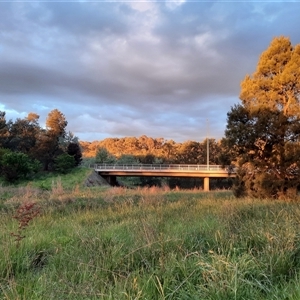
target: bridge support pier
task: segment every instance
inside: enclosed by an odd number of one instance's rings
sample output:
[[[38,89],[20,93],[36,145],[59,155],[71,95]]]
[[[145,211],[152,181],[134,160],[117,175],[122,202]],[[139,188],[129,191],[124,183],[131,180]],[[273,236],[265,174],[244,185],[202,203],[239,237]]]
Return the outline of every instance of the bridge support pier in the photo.
[[[104,175],[106,176],[101,176],[112,186],[117,186],[117,183],[116,176],[112,175]]]
[[[209,191],[209,177],[204,177],[204,191]]]

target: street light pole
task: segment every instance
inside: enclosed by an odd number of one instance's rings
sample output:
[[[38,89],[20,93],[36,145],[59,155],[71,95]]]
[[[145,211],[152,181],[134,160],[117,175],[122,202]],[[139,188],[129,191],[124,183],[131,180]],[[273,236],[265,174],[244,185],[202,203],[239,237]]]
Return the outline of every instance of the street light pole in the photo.
[[[207,138],[207,172],[208,170],[209,171],[209,125],[208,118],[207,121],[207,132],[206,136],[207,134],[206,140]],[[204,179],[204,191],[208,192],[209,190],[209,172],[208,173],[206,178],[205,176]]]
[[[207,170],[209,170],[209,122],[207,118]]]

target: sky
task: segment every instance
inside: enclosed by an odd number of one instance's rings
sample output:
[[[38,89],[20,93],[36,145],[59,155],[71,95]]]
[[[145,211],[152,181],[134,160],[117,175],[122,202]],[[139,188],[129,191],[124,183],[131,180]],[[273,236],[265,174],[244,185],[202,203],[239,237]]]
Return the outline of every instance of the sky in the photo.
[[[39,125],[44,126],[48,113],[55,109],[61,110],[68,122],[67,131],[70,131],[82,141],[99,141],[109,137],[147,136],[180,142],[189,141],[202,141],[208,136],[217,140],[223,138],[228,114],[232,106],[239,103],[240,83],[246,75],[254,72],[261,53],[267,49],[273,38],[280,36],[289,37],[293,45],[300,44],[300,1],[198,1],[186,0],[164,1],[83,1],[32,1],[0,0],[0,111],[6,111],[6,119],[24,118],[32,111],[40,116]]]

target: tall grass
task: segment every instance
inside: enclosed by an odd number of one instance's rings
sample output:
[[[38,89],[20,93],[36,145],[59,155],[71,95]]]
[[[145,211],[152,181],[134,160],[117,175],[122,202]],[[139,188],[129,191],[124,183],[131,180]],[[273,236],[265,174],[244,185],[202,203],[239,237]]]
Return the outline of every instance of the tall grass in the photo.
[[[300,262],[300,207],[297,201],[291,202],[244,199],[237,200],[227,191],[205,193],[198,190],[190,191],[173,191],[163,188],[129,190],[122,188],[85,188],[80,184],[66,185],[63,178],[51,179],[47,189],[39,188],[33,184],[20,188],[1,187],[0,249],[2,256],[0,263],[0,299],[227,299],[300,299],[299,274]],[[12,218],[17,207],[29,199],[38,203],[41,208],[41,215],[36,217],[28,224],[18,248],[10,233],[17,230],[18,223]]]

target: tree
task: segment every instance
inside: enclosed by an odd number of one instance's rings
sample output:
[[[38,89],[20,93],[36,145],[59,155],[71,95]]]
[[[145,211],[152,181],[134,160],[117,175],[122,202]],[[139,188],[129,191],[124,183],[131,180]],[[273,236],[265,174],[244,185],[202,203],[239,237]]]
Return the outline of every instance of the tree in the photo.
[[[198,164],[200,159],[202,150],[200,146],[200,143],[193,141],[187,141],[180,145],[180,148],[177,149],[176,158],[176,163],[183,164]]]
[[[176,145],[175,141],[171,140],[169,140],[165,142],[162,147],[162,154],[165,158],[166,162],[171,163],[175,160],[176,154]]]
[[[30,122],[35,123],[37,123],[39,119],[39,115],[35,114],[37,113],[30,112],[27,117],[26,119]]]
[[[73,143],[75,144],[79,144],[79,140],[77,136],[75,136],[71,131],[67,131],[64,136],[59,137],[59,144],[60,148],[61,148],[65,151],[67,151],[69,144]]]
[[[64,137],[66,133],[66,131],[65,130],[68,123],[66,120],[65,116],[57,109],[54,109],[49,113],[47,117],[46,122],[47,131],[56,137]]]
[[[38,134],[41,129],[38,123],[39,116],[33,113],[29,113],[28,117],[24,119],[17,118],[15,122],[10,124],[9,131],[9,136],[7,145],[11,150],[15,151],[19,151],[26,154],[30,155],[33,147],[35,147],[36,142]]]
[[[11,121],[7,123],[5,115],[6,115],[6,113],[2,111],[0,111],[0,147],[6,147],[8,138],[9,136],[9,126],[11,122]]]
[[[73,157],[74,157],[75,162],[75,166],[79,166],[82,160],[82,154],[81,149],[79,143],[71,142],[68,145],[67,150],[67,154]]]
[[[139,162],[143,164],[154,164],[157,159],[154,155],[150,154],[147,154],[143,156],[139,155],[138,158]]]
[[[252,76],[247,75],[241,84],[241,90],[240,97],[242,104],[234,106],[228,114],[228,121],[223,146],[231,151],[232,157],[239,166],[235,188],[236,195],[251,195],[257,197],[271,197],[278,198],[295,196],[300,178],[300,164],[299,160],[300,146],[300,44],[293,47],[289,39],[285,37],[274,38],[267,50],[260,57],[256,70]]]
[[[109,153],[107,149],[103,147],[99,147],[97,150],[95,159],[95,163],[102,164],[100,163],[112,164],[116,162],[116,158],[112,155]]]
[[[51,164],[53,164],[55,157],[62,153],[62,151],[59,151],[58,143],[57,139],[54,139],[52,135],[51,135],[45,130],[41,130],[38,135],[37,138],[36,144],[33,150],[33,157],[40,161],[43,166],[43,171],[48,171]]]
[[[82,153],[81,148],[79,144],[79,140],[77,136],[76,136],[71,132],[70,131],[66,133],[64,137],[60,137],[59,140],[59,147],[63,152],[68,154],[74,157],[75,161],[75,166],[79,166],[82,160]]]
[[[140,163],[138,159],[138,158],[133,155],[129,154],[125,154],[121,155],[118,159],[116,163],[119,165],[138,165]]]
[[[300,89],[300,44],[293,47],[289,39],[285,37],[274,38],[267,50],[263,52],[258,63],[256,72],[251,76],[247,75],[241,84],[241,91],[240,98],[244,106],[251,111],[262,109],[268,109],[272,111],[281,111],[283,115],[289,118],[300,117],[299,97]]]
[[[35,150],[35,157],[40,160],[43,164],[43,170],[48,171],[50,166],[54,163],[55,158],[59,155],[64,153],[64,149],[61,149],[60,144],[60,140],[64,138],[66,134],[66,130],[67,122],[65,116],[61,112],[54,108],[48,115],[46,121],[46,130],[41,130],[38,135]]]
[[[121,143],[122,150],[121,155],[124,154],[130,154],[134,155],[138,153],[139,147],[138,139],[135,137],[127,137],[122,139],[122,145]]]

